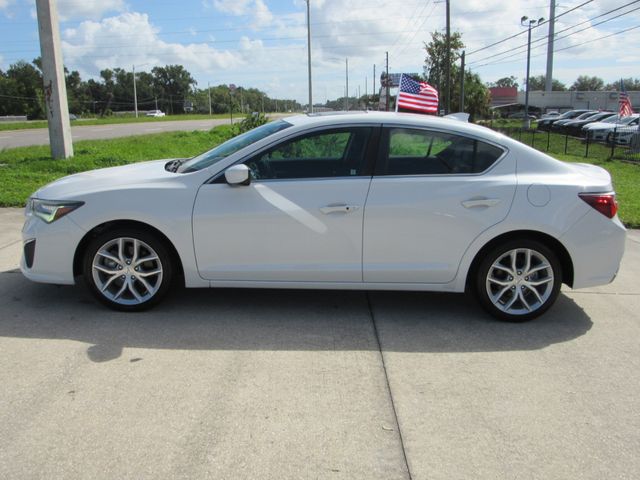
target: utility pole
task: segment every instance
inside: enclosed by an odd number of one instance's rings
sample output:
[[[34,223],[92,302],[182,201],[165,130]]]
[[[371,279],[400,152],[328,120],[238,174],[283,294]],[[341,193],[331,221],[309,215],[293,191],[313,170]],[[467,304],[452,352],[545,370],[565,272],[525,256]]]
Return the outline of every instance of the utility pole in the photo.
[[[308,51],[308,78],[309,100],[309,113],[313,113],[312,89],[311,56],[311,43],[310,20],[310,0],[306,0],[307,14],[307,29]]]
[[[545,91],[551,93],[552,89],[553,61],[554,45],[554,39],[555,17],[555,0],[550,0],[550,10],[549,23],[547,57],[546,73],[545,82]]]
[[[376,66],[374,63],[373,68],[373,88],[372,95],[375,95],[375,90],[376,72]]]
[[[73,148],[71,135],[63,61],[60,40],[57,10],[55,0],[36,0],[36,4],[43,74],[44,96],[47,115],[51,154],[54,159],[68,158],[73,156]]]
[[[530,121],[528,112],[529,104],[529,99],[530,81],[529,83],[530,75],[530,61],[531,39],[531,30],[534,25],[542,23],[544,20],[542,17],[537,20],[531,20],[526,16],[521,17],[521,25],[528,28],[527,58],[526,73],[525,106],[524,119],[523,123],[523,127],[529,129],[530,127]]]
[[[348,58],[346,58],[345,61],[346,82],[345,94],[346,93],[345,99],[345,103],[346,107],[345,110],[348,111],[349,109],[349,93],[348,87],[349,89],[348,78]]]
[[[212,103],[210,87],[210,83],[208,81],[208,94],[209,112],[210,117],[212,114]]]
[[[137,97],[136,80],[135,65],[133,65],[133,81],[134,99],[134,103],[135,117],[138,118],[138,110]]]
[[[450,0],[446,0],[446,66],[445,64],[446,72],[446,94],[445,113],[450,114],[451,98],[451,78],[450,65],[451,61],[450,58],[451,54],[450,35]]]
[[[461,57],[461,70],[460,93],[460,112],[465,112],[465,93],[464,89],[465,83],[465,51],[463,51]]]
[[[157,96],[155,96],[155,110],[158,110],[158,103]]]
[[[385,81],[386,93],[386,111],[390,111],[389,110],[390,97],[389,99],[390,92],[389,69],[389,59],[388,50],[386,53],[386,77]]]

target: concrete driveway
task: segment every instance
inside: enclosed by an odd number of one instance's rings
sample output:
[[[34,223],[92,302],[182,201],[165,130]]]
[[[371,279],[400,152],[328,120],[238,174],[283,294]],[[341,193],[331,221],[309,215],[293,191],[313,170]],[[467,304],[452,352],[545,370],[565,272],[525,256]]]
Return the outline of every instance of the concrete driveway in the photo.
[[[637,283],[640,266],[640,234],[630,231],[621,276],[610,286],[582,291],[565,290],[554,308],[544,318],[522,325],[496,323],[464,296],[409,293],[229,290],[179,290],[157,309],[139,314],[113,313],[94,303],[84,287],[60,287],[30,283],[17,272],[21,211],[0,209],[0,433],[0,478],[210,479],[636,479],[640,470],[640,288]]]

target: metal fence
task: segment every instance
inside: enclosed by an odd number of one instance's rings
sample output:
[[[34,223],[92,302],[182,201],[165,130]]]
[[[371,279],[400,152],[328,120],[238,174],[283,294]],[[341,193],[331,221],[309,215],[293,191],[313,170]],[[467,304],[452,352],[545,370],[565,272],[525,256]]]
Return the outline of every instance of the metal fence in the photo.
[[[628,127],[620,126],[609,132],[593,132],[579,136],[535,129],[527,129],[515,127],[494,127],[489,124],[489,127],[537,149],[552,154],[564,154],[589,158],[606,160],[611,159],[619,159],[640,162],[640,131],[637,126]]]

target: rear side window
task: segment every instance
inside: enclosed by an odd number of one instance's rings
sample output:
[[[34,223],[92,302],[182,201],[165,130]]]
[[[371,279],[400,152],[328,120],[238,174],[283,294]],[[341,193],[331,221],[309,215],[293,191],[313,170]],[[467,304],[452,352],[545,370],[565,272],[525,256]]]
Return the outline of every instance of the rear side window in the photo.
[[[386,129],[383,146],[383,159],[376,172],[380,175],[419,175],[442,174],[472,174],[484,172],[500,158],[504,152],[502,149],[478,140],[458,135],[425,130],[400,128]]]

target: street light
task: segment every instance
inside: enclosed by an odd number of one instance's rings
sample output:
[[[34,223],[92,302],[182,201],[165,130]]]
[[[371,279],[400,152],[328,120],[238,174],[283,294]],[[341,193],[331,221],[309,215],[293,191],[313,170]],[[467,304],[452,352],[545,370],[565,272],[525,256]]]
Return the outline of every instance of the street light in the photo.
[[[525,105],[525,110],[524,114],[523,127],[529,129],[530,127],[530,122],[528,108],[529,110],[529,90],[530,68],[530,60],[531,38],[531,31],[534,26],[539,25],[544,22],[544,18],[534,19],[530,19],[526,16],[521,16],[521,25],[528,27],[527,59],[526,74]]]

